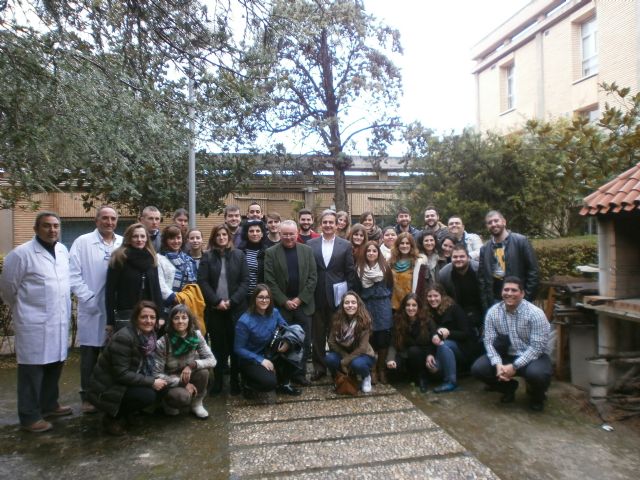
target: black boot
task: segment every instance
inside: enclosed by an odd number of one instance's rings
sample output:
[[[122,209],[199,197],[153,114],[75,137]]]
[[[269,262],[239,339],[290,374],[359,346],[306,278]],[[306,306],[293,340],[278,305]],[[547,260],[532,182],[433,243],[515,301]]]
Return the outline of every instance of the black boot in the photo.
[[[241,391],[240,383],[239,378],[237,374],[233,375],[233,373],[230,377],[230,394],[234,396],[240,395]]]
[[[209,390],[209,393],[212,397],[221,393],[223,389],[223,368],[216,366],[214,369],[214,377]]]
[[[421,393],[426,393],[428,390],[428,377],[426,373],[427,372],[421,372],[419,376],[418,383],[419,388]]]

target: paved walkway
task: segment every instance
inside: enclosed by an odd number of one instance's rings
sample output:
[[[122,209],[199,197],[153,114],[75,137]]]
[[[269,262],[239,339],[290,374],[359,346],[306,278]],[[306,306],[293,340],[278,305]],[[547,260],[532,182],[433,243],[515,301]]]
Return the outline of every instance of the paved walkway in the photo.
[[[230,479],[259,478],[333,479],[341,478],[492,479],[499,478],[455,440],[391,386],[375,385],[371,394],[354,396],[336,396],[328,382],[305,388],[302,397],[279,396],[276,404],[265,404],[263,400],[250,401],[231,397],[228,401],[229,415]]]

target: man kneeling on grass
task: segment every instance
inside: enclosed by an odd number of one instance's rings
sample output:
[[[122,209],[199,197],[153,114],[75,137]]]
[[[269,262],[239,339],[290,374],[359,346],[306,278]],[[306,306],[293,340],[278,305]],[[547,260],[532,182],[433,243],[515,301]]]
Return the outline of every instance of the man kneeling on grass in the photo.
[[[512,403],[515,399],[515,393],[519,384],[514,378],[517,374],[524,378],[527,384],[527,392],[530,398],[530,409],[542,412],[552,373],[552,369],[548,347],[550,327],[547,318],[541,309],[524,299],[525,292],[522,281],[516,277],[506,277],[504,281],[502,292],[503,301],[494,305],[488,310],[485,321],[485,332],[484,343],[487,354],[476,360],[472,367],[472,374],[492,388],[502,393],[501,403]]]

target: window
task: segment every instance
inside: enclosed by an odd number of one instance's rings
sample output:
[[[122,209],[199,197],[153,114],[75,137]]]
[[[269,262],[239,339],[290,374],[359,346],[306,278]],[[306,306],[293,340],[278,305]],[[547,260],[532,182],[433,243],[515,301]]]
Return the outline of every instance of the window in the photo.
[[[596,18],[595,16],[581,25],[581,36],[582,58],[582,76],[585,77],[597,73],[598,69],[597,42],[597,27]]]
[[[515,108],[515,66],[516,65],[512,64],[507,67],[505,72],[506,76],[506,109],[509,110]]]
[[[594,105],[585,109],[577,111],[576,114],[580,117],[586,120],[592,124],[597,124],[600,119],[600,111],[598,105]]]

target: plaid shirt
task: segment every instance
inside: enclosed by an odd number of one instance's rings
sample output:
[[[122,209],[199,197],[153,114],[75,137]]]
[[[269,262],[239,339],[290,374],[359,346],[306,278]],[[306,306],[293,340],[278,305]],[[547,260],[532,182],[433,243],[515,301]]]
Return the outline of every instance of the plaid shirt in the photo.
[[[549,353],[548,343],[550,328],[549,323],[543,311],[528,301],[523,299],[513,313],[507,312],[503,301],[490,308],[486,315],[484,344],[489,358],[492,365],[503,364],[502,358],[495,349],[494,344],[498,335],[508,336],[510,341],[509,354],[516,357],[513,366],[517,369],[522,368],[545,353]]]

